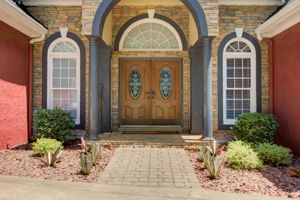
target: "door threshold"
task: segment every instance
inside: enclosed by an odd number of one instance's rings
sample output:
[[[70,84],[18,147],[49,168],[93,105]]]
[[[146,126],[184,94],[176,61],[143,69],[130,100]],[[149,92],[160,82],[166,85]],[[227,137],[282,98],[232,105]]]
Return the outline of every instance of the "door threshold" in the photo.
[[[119,129],[120,132],[181,132],[182,130],[182,126],[176,125],[121,125]]]
[[[128,128],[143,127],[150,127],[148,128],[152,127],[150,128],[163,127],[174,127],[181,128],[181,126],[179,125],[121,125],[120,128]]]

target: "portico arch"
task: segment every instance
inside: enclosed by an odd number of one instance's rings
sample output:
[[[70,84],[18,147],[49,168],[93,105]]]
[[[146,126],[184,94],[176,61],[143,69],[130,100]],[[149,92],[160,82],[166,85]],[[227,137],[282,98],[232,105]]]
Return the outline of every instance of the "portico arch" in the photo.
[[[103,1],[98,8],[93,21],[92,31],[92,35],[100,37],[102,40],[103,31],[106,18],[109,13],[113,8],[114,6],[118,4],[121,0],[103,0]],[[195,23],[197,27],[198,35],[199,37],[208,35],[208,28],[206,19],[205,14],[201,6],[197,0],[180,0],[188,9],[191,13],[193,16]]]
[[[115,5],[116,5],[122,0],[103,0],[98,9],[94,18],[92,29],[92,35],[88,36],[90,41],[90,61],[89,104],[89,129],[88,131],[90,139],[97,139],[99,132],[111,131],[111,93],[111,88],[110,73],[112,48],[104,42],[103,37],[104,26],[106,18]],[[208,36],[208,30],[206,18],[203,9],[197,0],[180,0],[189,10],[193,17],[197,28],[198,36],[198,40],[194,45],[189,48],[191,63],[191,134],[203,134],[205,140],[209,140],[213,139],[212,134],[212,113],[211,109],[212,105],[211,100],[211,68],[210,64],[211,56],[211,42],[212,38]]]

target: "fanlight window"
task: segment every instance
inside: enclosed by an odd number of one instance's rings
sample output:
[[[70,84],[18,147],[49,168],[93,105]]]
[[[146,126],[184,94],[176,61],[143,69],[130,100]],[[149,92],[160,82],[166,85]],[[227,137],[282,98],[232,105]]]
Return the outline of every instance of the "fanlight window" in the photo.
[[[234,41],[236,42],[231,42],[233,43],[229,44],[226,50],[226,52],[231,52],[240,53],[238,52],[243,53],[247,53],[251,52],[251,50],[249,46],[245,43],[241,41]]]
[[[64,41],[60,42],[54,46],[53,51],[54,52],[76,52],[77,50],[77,49],[75,45],[68,41]]]
[[[182,50],[182,43],[179,35],[175,29],[169,24],[161,20],[155,19],[145,19],[138,21],[130,26],[124,33],[121,39],[119,49],[125,51],[160,51],[158,50],[167,51],[178,51]]]

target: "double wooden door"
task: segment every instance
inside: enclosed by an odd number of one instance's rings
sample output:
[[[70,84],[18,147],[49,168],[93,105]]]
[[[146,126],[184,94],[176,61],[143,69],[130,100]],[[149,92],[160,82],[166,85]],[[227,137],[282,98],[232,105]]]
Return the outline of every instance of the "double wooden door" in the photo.
[[[131,60],[121,60],[120,91],[120,100],[121,122],[122,125],[180,125],[181,96],[181,79],[180,72],[181,61],[176,59],[145,59],[135,60],[129,59]]]

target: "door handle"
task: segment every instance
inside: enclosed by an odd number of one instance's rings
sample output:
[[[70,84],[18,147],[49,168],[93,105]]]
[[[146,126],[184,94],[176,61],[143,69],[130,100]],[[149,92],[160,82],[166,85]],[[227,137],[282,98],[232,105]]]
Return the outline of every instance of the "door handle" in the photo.
[[[146,93],[149,95],[154,95],[155,94],[155,90],[150,90]]]

